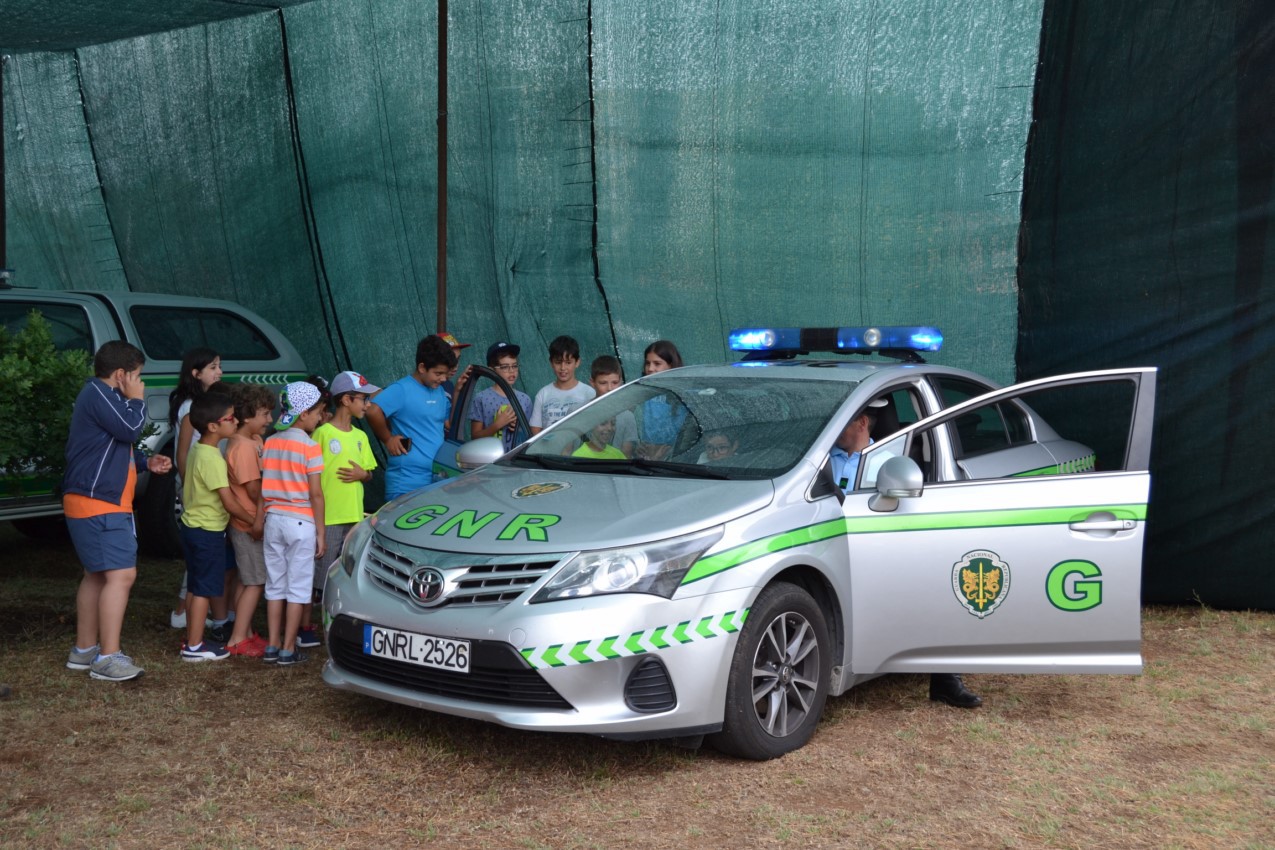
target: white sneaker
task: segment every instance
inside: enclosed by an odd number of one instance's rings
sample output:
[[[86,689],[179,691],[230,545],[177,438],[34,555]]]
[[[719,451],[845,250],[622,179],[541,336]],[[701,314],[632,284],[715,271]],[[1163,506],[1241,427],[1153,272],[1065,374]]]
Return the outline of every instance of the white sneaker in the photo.
[[[182,613],[170,612],[170,626],[174,629],[185,629],[187,626],[187,614],[183,611]]]

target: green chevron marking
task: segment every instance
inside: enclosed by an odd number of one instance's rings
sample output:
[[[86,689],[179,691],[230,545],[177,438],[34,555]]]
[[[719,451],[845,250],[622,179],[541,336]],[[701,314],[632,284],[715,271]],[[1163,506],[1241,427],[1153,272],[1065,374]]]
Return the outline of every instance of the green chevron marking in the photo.
[[[735,612],[731,611],[723,615],[722,616],[719,622],[719,628],[728,633],[732,633],[738,630],[738,628],[734,622],[734,616]]]
[[[662,637],[668,628],[667,626],[660,626],[654,630],[650,641],[652,645],[659,649],[665,649],[671,645]]]
[[[598,649],[599,654],[608,659],[613,659],[619,657],[620,653],[615,650],[614,645],[620,636],[611,636],[602,641]]]
[[[712,616],[701,618],[695,630],[697,634],[704,638],[711,638],[715,636],[711,629]]]
[[[672,635],[673,639],[678,641],[679,643],[684,644],[692,642],[694,638],[687,634],[687,629],[690,625],[690,621],[684,621],[675,627]]]
[[[639,631],[632,633],[623,646],[633,654],[641,654],[647,651],[638,643],[644,633]]]
[[[557,667],[565,666],[565,662],[561,661],[557,656],[557,652],[562,648],[562,643],[548,647],[544,652],[541,659],[550,666]]]
[[[590,641],[581,641],[574,646],[569,653],[569,657],[580,663],[587,663],[593,660],[589,656],[584,654],[584,652]]]
[[[532,657],[536,651],[534,647],[529,647],[521,650],[521,654],[528,663],[532,663]]]

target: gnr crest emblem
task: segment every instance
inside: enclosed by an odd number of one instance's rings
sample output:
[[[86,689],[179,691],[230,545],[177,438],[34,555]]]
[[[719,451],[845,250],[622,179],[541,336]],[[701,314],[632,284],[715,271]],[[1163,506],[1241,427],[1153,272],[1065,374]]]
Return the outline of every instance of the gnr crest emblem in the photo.
[[[1008,565],[1003,562],[996,553],[986,550],[975,550],[965,554],[958,562],[953,565],[951,578],[954,595],[970,613],[982,620],[995,611],[1007,596],[1010,586],[1010,571]]]
[[[512,493],[513,498],[526,498],[543,495],[567,489],[571,486],[565,482],[538,482],[515,489]]]

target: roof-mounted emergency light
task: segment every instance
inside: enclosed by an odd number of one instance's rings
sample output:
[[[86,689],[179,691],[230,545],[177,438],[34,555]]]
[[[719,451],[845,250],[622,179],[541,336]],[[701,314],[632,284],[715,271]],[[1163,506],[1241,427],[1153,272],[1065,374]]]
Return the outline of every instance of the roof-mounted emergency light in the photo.
[[[746,352],[745,360],[772,359],[786,359],[811,352],[858,354],[876,353],[905,360],[923,362],[917,352],[942,350],[943,336],[938,328],[926,326],[883,326],[877,327],[809,328],[746,328],[731,330],[728,339],[731,350]]]

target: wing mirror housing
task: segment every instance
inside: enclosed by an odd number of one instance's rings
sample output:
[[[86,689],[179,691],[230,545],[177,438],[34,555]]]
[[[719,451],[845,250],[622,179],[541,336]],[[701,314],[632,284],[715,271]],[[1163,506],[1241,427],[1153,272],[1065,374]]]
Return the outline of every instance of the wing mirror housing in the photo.
[[[501,438],[492,436],[475,439],[465,443],[456,452],[456,463],[461,469],[468,470],[476,469],[496,461],[506,453]]]
[[[915,498],[922,495],[924,483],[923,473],[915,461],[906,456],[896,456],[888,460],[881,466],[876,479],[876,494],[869,499],[868,506],[871,510],[878,512],[891,512],[897,509],[899,498]]]

